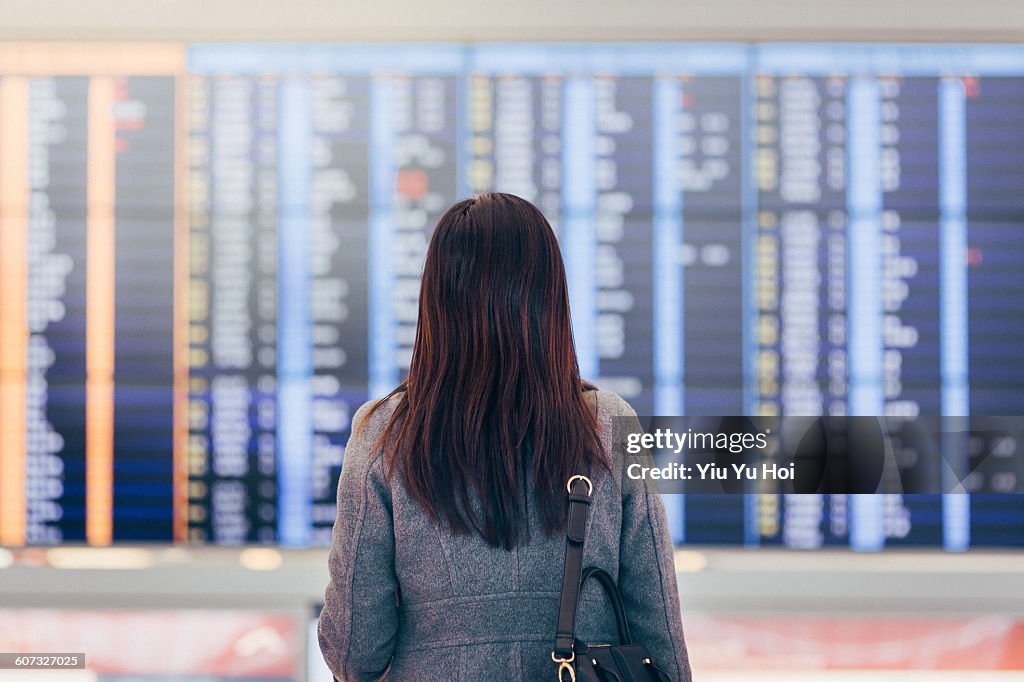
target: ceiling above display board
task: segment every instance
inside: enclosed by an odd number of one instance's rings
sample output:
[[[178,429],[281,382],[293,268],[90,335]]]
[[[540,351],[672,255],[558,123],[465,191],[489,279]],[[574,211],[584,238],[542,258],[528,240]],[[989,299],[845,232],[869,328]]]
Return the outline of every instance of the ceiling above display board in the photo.
[[[326,0],[295,0],[287,3],[263,0],[183,0],[172,3],[140,3],[129,0],[54,0],[43,4],[3,0],[0,4],[0,40],[166,40],[455,41],[517,40],[717,40],[740,41],[790,40],[933,41],[1020,41],[1024,35],[1024,3],[988,0],[950,2],[867,0],[859,2],[798,0],[759,2],[736,0],[647,0],[641,3],[618,0],[596,2],[523,0],[516,2],[479,2],[456,0],[426,3],[409,0],[381,3],[330,2]]]

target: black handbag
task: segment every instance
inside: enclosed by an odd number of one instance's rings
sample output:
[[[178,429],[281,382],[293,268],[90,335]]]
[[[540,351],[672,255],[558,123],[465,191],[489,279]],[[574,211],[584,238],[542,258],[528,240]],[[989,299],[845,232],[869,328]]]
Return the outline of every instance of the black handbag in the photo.
[[[633,643],[619,590],[611,575],[599,567],[582,568],[587,519],[593,487],[589,477],[574,474],[567,482],[568,502],[566,550],[555,643],[551,658],[557,666],[558,682],[671,682],[669,676],[654,663],[646,647]],[[575,638],[575,623],[579,596],[587,581],[592,578],[598,581],[610,601],[616,621],[619,643],[587,644]]]

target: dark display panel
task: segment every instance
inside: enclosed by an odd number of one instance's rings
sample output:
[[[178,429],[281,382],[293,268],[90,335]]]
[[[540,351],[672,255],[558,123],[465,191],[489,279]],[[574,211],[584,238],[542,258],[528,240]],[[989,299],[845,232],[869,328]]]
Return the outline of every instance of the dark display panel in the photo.
[[[85,459],[86,427],[86,325],[87,207],[86,186],[80,181],[87,169],[88,77],[34,78],[27,83],[30,127],[28,140],[29,170],[35,181],[29,181],[27,291],[29,350],[25,363],[27,385],[38,388],[27,400],[25,460],[38,465],[26,468],[26,533],[28,542],[85,541],[86,463]]]

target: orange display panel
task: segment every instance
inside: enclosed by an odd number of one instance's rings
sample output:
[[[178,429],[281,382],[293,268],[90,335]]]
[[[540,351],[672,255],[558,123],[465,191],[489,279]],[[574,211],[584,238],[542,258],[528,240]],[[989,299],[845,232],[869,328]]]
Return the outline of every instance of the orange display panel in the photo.
[[[95,77],[90,82],[88,96],[87,241],[86,389],[86,535],[90,544],[108,544],[112,541],[114,416],[115,274],[115,157],[117,144],[113,118],[114,82],[108,77]]]
[[[185,307],[183,223],[184,184],[181,178],[184,48],[174,44],[0,44],[0,261],[0,435],[0,544],[84,541],[95,544],[160,535],[183,537],[171,511],[186,492],[181,421],[188,362],[180,351]]]
[[[0,140],[0,544],[21,544],[25,536],[25,385],[27,352],[26,269],[27,237],[27,167],[25,163],[28,126],[27,113],[28,92],[26,78],[6,78],[0,82],[0,125],[2,129]]]

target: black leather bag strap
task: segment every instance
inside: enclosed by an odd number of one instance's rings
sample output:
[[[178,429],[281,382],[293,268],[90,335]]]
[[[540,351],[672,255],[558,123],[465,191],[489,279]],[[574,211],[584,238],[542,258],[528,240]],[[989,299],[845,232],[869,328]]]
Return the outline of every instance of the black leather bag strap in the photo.
[[[573,475],[567,482],[568,503],[565,556],[555,641],[552,658],[556,663],[574,661],[575,621],[581,582],[583,557],[587,520],[593,487],[588,470],[585,475]],[[597,417],[597,392],[592,385],[587,385],[585,390],[595,417]]]
[[[583,571],[580,583],[580,592],[584,589],[589,579],[595,579],[602,587],[611,604],[615,619],[620,645],[629,646],[633,643],[620,592],[612,576],[605,570],[595,566],[589,566]]]
[[[582,572],[583,554],[587,520],[593,485],[588,477],[581,475],[574,475],[567,483],[569,505],[568,506],[565,557],[555,642],[552,658],[556,662],[573,660],[574,655],[575,623]]]

